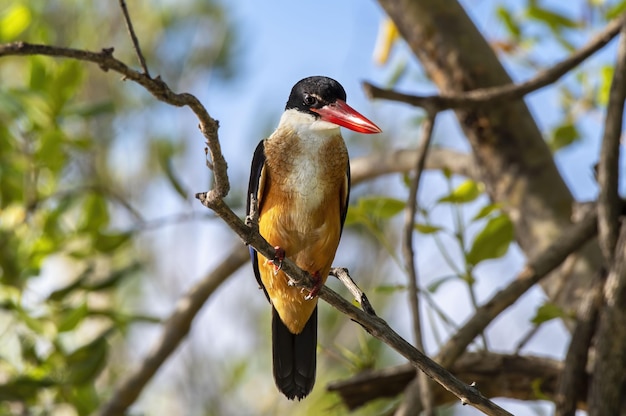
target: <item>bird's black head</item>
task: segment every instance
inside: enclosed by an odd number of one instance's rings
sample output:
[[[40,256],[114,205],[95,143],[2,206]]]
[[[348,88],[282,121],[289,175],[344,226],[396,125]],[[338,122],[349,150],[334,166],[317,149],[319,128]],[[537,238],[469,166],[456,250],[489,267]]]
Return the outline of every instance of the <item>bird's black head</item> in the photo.
[[[336,80],[322,76],[313,76],[302,79],[294,85],[286,105],[285,110],[293,109],[310,114],[319,119],[319,114],[310,109],[319,109],[338,100],[346,101],[346,93],[343,87]]]

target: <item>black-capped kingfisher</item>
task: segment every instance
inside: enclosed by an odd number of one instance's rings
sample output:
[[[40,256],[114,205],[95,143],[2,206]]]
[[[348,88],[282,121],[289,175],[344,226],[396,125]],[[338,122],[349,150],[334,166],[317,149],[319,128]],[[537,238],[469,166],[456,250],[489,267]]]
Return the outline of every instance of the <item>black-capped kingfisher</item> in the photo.
[[[272,350],[274,379],[279,390],[289,399],[302,399],[310,393],[315,382],[317,335],[317,294],[326,281],[338,246],[347,211],[350,188],[350,169],[347,149],[340,132],[340,126],[365,134],[381,133],[380,128],[346,104],[346,91],[336,80],[322,76],[313,76],[301,80],[293,87],[277,129],[270,137],[260,142],[254,153],[249,184],[247,209],[249,213],[252,194],[258,203],[258,218],[259,232],[277,251],[274,259],[265,259],[250,248],[254,273],[272,306]],[[301,289],[291,285],[288,277],[279,268],[285,255],[314,277],[315,285],[306,296]]]

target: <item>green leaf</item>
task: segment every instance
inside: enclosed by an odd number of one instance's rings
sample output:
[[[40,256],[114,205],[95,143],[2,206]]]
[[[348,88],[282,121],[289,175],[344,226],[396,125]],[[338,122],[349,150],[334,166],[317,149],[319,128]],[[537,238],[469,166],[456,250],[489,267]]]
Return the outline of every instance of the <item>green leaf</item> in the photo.
[[[443,203],[455,203],[459,204],[466,203],[473,201],[481,195],[482,191],[482,185],[470,179],[467,179],[448,195],[445,196],[439,199],[438,202]]]
[[[0,40],[4,42],[11,41],[17,38],[30,24],[32,20],[31,12],[25,5],[19,2],[14,2],[4,12],[0,18]]]
[[[131,274],[135,273],[141,269],[141,263],[137,262],[134,262],[129,265],[123,268],[117,270],[112,273],[104,279],[95,283],[89,285],[85,285],[84,289],[91,291],[96,291],[105,290],[114,287],[121,280]]]
[[[597,92],[597,98],[598,104],[605,107],[608,103],[610,92],[614,71],[614,67],[609,65],[602,66],[599,76],[599,86]]]
[[[36,397],[43,388],[53,386],[55,383],[51,378],[37,378],[21,375],[13,379],[12,379],[5,383],[0,384],[0,401],[26,401],[31,400]]]
[[[434,293],[438,290],[440,286],[449,281],[458,278],[458,276],[454,275],[450,275],[435,280],[432,282],[427,286],[427,290],[432,293]]]
[[[580,135],[575,125],[570,122],[565,122],[565,123],[557,127],[552,131],[551,136],[548,143],[553,152],[555,152],[571,144],[580,138]]]
[[[67,395],[70,402],[74,405],[79,416],[88,416],[94,414],[100,403],[100,399],[93,383],[78,385],[72,389],[67,389]]]
[[[514,18],[508,9],[507,9],[502,6],[497,7],[497,15],[502,21],[509,32],[514,38],[518,39],[521,35],[521,29],[518,23]]]
[[[378,196],[380,197],[367,197],[359,199],[359,204],[363,209],[366,212],[375,218],[384,219],[389,219],[402,212],[405,206],[405,201],[388,197]]]
[[[131,232],[121,232],[117,233],[113,232],[104,232],[98,231],[94,236],[94,248],[101,252],[109,253],[117,249],[124,244],[129,241],[132,234]]]
[[[183,200],[187,200],[191,192],[187,189],[185,187],[177,176],[172,164],[171,159],[161,159],[161,165],[165,173],[168,180],[172,187],[176,192]]]
[[[616,4],[612,5],[606,10],[605,16],[607,20],[611,20],[616,18],[622,14],[626,11],[626,1],[622,0]]]
[[[68,374],[67,382],[74,384],[83,384],[95,379],[100,372],[104,367],[108,353],[108,343],[106,338],[111,331],[109,330],[95,339],[95,340],[77,349],[66,357]]]
[[[493,204],[489,204],[483,207],[472,219],[472,221],[477,221],[484,218],[488,217],[489,215],[495,211],[499,210],[501,208],[500,204],[495,203]]]
[[[109,221],[109,213],[107,203],[105,199],[101,194],[91,193],[86,196],[83,208],[83,216],[80,229],[84,231],[90,230],[91,231],[96,231],[108,225]]]
[[[444,228],[443,227],[420,223],[415,223],[414,227],[417,231],[423,234],[431,234],[436,233],[442,230]]]
[[[82,304],[75,308],[68,308],[63,311],[56,329],[60,332],[65,332],[73,330],[84,318],[88,316],[89,311],[88,310],[87,305],[84,301]]]
[[[394,285],[380,285],[375,287],[374,290],[376,293],[390,294],[400,291],[404,291],[408,288],[404,285],[398,284]]]
[[[548,25],[553,32],[557,32],[564,28],[573,29],[579,27],[578,23],[570,19],[564,15],[549,9],[543,8],[536,5],[531,5],[527,11],[528,17],[535,20],[540,21]]]
[[[494,217],[489,220],[484,228],[476,237],[473,242],[470,250],[466,257],[467,262],[474,266],[484,260],[498,258],[506,254],[508,248],[514,237],[514,232],[513,225],[508,216],[503,214],[498,216]]]
[[[48,300],[53,301],[60,301],[64,299],[68,295],[72,292],[82,287],[87,278],[90,276],[93,271],[93,266],[90,266],[78,276],[75,280],[63,287],[54,291],[48,296]]]
[[[534,316],[531,320],[532,324],[538,325],[546,322],[556,318],[562,318],[567,317],[563,309],[555,304],[548,302],[546,302],[538,308]]]

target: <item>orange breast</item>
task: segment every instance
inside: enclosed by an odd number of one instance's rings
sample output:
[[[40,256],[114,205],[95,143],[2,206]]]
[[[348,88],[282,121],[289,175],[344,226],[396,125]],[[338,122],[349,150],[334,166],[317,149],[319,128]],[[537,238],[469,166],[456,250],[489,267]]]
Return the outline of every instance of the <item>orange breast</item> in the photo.
[[[312,274],[318,274],[325,282],[332,264],[341,234],[341,210],[345,202],[346,188],[346,171],[348,160],[343,141],[339,135],[338,139],[327,144],[328,148],[322,147],[317,155],[307,162],[320,164],[301,168],[311,170],[304,176],[297,166],[298,162],[291,147],[291,160],[280,164],[274,156],[276,152],[282,159],[286,153],[268,141],[266,145],[266,181],[261,201],[259,220],[259,231],[270,244],[283,248],[287,257],[294,261],[299,267]],[[268,264],[265,258],[259,256],[258,264],[262,282],[281,319],[292,333],[300,333],[314,310],[317,300],[305,300],[306,292],[302,293],[301,288],[288,286],[288,277],[281,271],[275,275],[272,264]],[[334,150],[334,160],[324,159],[323,153],[328,150]],[[306,188],[300,181],[305,181],[316,186],[312,189]]]

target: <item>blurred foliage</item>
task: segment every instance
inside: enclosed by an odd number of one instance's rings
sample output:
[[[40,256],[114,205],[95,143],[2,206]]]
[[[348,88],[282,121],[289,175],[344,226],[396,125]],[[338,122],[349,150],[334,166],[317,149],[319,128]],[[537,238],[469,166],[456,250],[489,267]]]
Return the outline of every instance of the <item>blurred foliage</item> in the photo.
[[[125,139],[116,132],[116,123],[156,105],[143,103],[147,94],[133,89],[88,63],[43,57],[13,57],[0,60],[0,381],[0,414],[51,414],[62,408],[66,414],[89,415],[100,405],[103,396],[95,387],[103,377],[113,383],[118,370],[107,368],[112,345],[127,333],[128,326],[137,322],[157,323],[161,320],[132,312],[133,283],[143,270],[146,256],[136,243],[144,220],[140,213],[141,192],[155,181],[164,180],[173,194],[189,197],[173,168],[173,161],[180,156],[182,147],[169,137],[147,142],[147,153],[155,155],[156,165],[147,164],[121,182],[117,180],[120,168],[114,157],[115,146]],[[233,33],[221,7],[210,1],[189,1],[170,4],[163,2],[134,2],[129,5],[131,15],[142,16],[134,21],[148,60],[173,86],[185,77],[212,70],[219,76],[230,77],[236,73],[230,55]],[[114,45],[117,58],[136,62],[117,2],[80,2],[64,0],[52,2],[11,1],[0,4],[0,43],[21,40],[95,50]],[[175,42],[207,29],[199,43],[177,48],[178,57],[164,51],[158,45]]]

